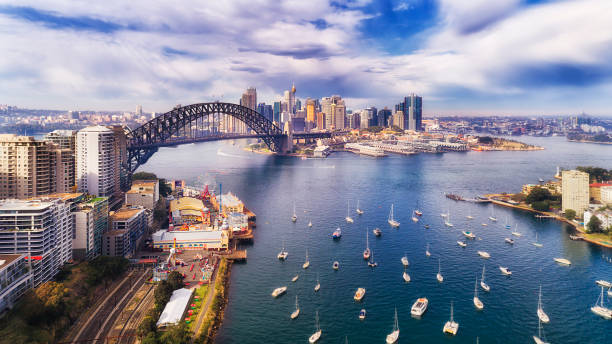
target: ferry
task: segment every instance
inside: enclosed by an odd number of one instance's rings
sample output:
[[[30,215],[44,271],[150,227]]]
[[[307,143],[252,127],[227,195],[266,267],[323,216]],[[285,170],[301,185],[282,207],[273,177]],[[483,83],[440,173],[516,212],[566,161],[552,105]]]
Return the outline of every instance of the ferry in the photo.
[[[341,229],[338,227],[332,234],[332,238],[335,239],[340,239],[342,235]]]
[[[355,293],[354,298],[355,301],[360,301],[362,300],[364,296],[366,291],[365,288],[358,288]]]
[[[419,317],[423,315],[427,309],[428,303],[428,299],[426,298],[419,298],[413,305],[411,309],[411,315]]]
[[[287,287],[285,286],[277,288],[271,293],[272,297],[277,298],[277,297],[282,295],[287,291]]]

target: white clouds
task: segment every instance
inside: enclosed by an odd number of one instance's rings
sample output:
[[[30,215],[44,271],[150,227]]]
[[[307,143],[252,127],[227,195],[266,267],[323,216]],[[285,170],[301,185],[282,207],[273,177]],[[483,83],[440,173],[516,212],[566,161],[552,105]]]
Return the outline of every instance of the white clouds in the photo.
[[[224,100],[235,101],[247,86],[257,86],[261,100],[271,101],[295,80],[301,97],[343,93],[351,107],[392,105],[406,93],[417,92],[437,101],[426,104],[428,109],[453,108],[453,102],[466,94],[477,94],[472,107],[495,109],[495,103],[481,100],[503,96],[521,98],[535,107],[546,107],[531,95],[534,89],[548,92],[547,98],[562,97],[579,86],[600,95],[597,88],[610,89],[608,77],[612,74],[612,23],[612,2],[604,0],[569,1],[526,7],[517,0],[440,1],[439,24],[432,28],[422,47],[413,53],[398,56],[375,50],[360,39],[363,20],[372,16],[360,8],[368,2],[346,2],[342,6],[333,6],[326,0],[300,1],[211,1],[203,5],[201,1],[183,1],[180,6],[170,2],[136,1],[110,1],[87,3],[59,0],[40,2],[23,0],[18,3],[42,11],[40,20],[25,20],[17,15],[0,14],[0,43],[5,49],[0,60],[0,102],[32,107],[126,109],[139,102],[152,111],[164,111],[176,104],[208,100],[209,95],[224,95]],[[394,10],[407,10],[413,2],[396,3]]]

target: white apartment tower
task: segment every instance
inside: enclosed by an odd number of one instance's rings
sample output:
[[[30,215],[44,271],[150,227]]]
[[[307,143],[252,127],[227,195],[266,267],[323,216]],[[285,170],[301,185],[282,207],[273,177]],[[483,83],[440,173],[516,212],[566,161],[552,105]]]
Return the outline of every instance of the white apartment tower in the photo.
[[[112,196],[115,190],[117,181],[115,177],[116,159],[117,159],[114,144],[114,134],[112,130],[102,126],[92,126],[80,130],[77,135],[76,150],[76,175],[78,190],[82,192],[86,192],[93,195],[108,197]]]
[[[582,217],[585,210],[587,210],[589,203],[589,177],[588,173],[582,172],[575,170],[562,171],[562,211],[569,209],[575,210],[578,216]]]

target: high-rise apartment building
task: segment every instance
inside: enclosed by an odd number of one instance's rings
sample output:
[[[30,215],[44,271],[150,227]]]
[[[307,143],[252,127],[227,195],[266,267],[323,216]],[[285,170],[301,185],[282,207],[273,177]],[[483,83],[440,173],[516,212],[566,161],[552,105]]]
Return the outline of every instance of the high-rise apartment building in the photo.
[[[294,114],[296,110],[296,100],[295,96],[296,92],[296,88],[293,84],[291,90],[286,90],[284,93],[284,104],[285,102],[287,109],[285,110],[291,114]]]
[[[377,125],[383,127],[387,127],[392,125],[389,121],[390,118],[392,118],[392,111],[386,107],[378,111],[378,116],[377,121],[378,121]]]
[[[72,239],[73,253],[74,259],[85,259],[90,260],[98,256],[102,253],[102,237],[108,228],[108,211],[109,209],[107,197],[97,197],[89,199],[77,204],[76,208],[73,212],[74,220],[74,229]]]
[[[53,192],[60,193],[72,192],[75,191],[76,182],[75,175],[75,169],[76,163],[75,159],[76,141],[76,131],[72,130],[56,130],[45,134],[44,141],[55,145],[54,147],[50,147],[54,161],[53,170],[54,187]]]
[[[326,115],[322,112],[318,112],[316,116],[316,125],[317,129],[322,130],[326,129]]]
[[[255,88],[253,87],[248,87],[245,93],[243,93],[241,98],[240,105],[244,106],[251,109],[255,111],[257,110],[257,92]]]
[[[147,213],[143,207],[134,207],[132,208],[122,208],[111,214],[110,219],[111,224],[110,229],[103,237],[103,242],[102,251],[104,255],[117,256],[129,256],[133,254],[148,226],[148,218]]]
[[[398,111],[402,111],[404,115],[404,129],[418,131],[422,131],[422,97],[413,94],[409,96],[405,97],[403,102],[396,105],[395,110]]]
[[[17,198],[22,199],[51,193],[55,189],[53,176],[54,174],[54,160],[50,145],[45,142],[36,140],[32,137],[24,136],[19,136],[12,134],[0,134],[0,199],[13,198]]]
[[[107,197],[111,197],[115,194],[117,185],[119,178],[116,169],[118,165],[117,148],[115,144],[115,131],[102,126],[92,126],[80,130],[77,135],[76,150],[76,175],[78,190],[82,192],[86,192],[92,195]]]
[[[69,149],[75,152],[76,146],[76,137],[77,131],[73,130],[55,130],[48,133],[44,136],[44,141],[53,143],[57,145],[57,148],[64,149]]]
[[[278,102],[274,102],[273,107],[273,122],[280,123],[280,115],[282,111],[281,107],[281,103],[280,101]]]
[[[589,177],[588,173],[575,170],[566,170],[561,173],[562,179],[562,211],[569,209],[575,210],[578,216],[582,217],[584,211],[588,209],[589,201]]]
[[[72,259],[72,236],[74,224],[72,215],[70,211],[71,203],[55,198],[46,199],[18,200],[12,199],[0,200],[0,254],[23,254],[27,256],[33,272],[33,288],[44,282],[52,279],[59,271],[62,266]]]

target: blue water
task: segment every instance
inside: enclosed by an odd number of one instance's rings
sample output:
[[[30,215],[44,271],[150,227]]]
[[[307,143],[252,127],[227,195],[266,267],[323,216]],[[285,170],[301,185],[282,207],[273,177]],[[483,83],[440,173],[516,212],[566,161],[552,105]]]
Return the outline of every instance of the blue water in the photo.
[[[570,227],[553,220],[540,220],[525,212],[496,207],[497,224],[487,220],[493,206],[451,201],[443,196],[450,191],[468,197],[484,193],[520,191],[521,185],[553,177],[557,165],[571,169],[577,165],[594,165],[612,169],[612,147],[592,144],[569,143],[563,138],[528,138],[520,139],[544,146],[547,150],[528,152],[474,152],[437,155],[393,156],[377,159],[341,153],[319,160],[266,156],[245,152],[227,142],[197,144],[161,149],[142,169],[164,177],[185,179],[190,183],[223,183],[223,192],[234,191],[258,216],[254,243],[248,246],[248,263],[233,265],[228,304],[223,325],[216,338],[217,343],[305,343],[314,329],[314,312],[318,309],[323,333],[320,343],[343,343],[346,335],[350,343],[384,343],[385,335],[392,331],[394,308],[398,310],[401,343],[475,343],[477,335],[482,343],[528,343],[537,331],[537,288],[542,284],[544,308],[552,320],[544,328],[545,338],[552,343],[609,343],[612,323],[594,315],[588,310],[600,294],[595,279],[612,280],[612,265],[602,260],[602,255],[612,256],[612,250],[569,240]],[[479,288],[479,295],[485,306],[483,311],[476,311],[472,302],[475,280],[485,264],[486,280],[491,287],[489,294]],[[431,303],[422,319],[410,318],[410,307],[418,297],[427,297]],[[455,319],[460,325],[457,337],[448,337],[441,332],[449,317],[451,299],[454,303]],[[372,270],[362,258],[366,229],[370,231],[370,245],[379,266]],[[354,208],[358,198],[365,215],[352,214],[355,224],[345,223],[348,199]],[[506,220],[523,234],[512,247],[503,241],[512,235],[504,227]],[[466,229],[473,231],[480,240],[469,241],[467,248],[460,248],[455,241],[464,239],[461,232]],[[413,281],[404,284],[400,259],[406,253],[410,261],[408,271]],[[392,230],[386,222],[392,202],[401,228]],[[424,214],[417,224],[411,222],[411,213],[417,201]],[[294,307],[295,295],[299,297],[301,313],[297,321],[288,319]],[[362,303],[353,302],[353,294],[359,286],[368,290]],[[277,299],[269,296],[273,289],[284,285],[289,287],[287,294]],[[276,257],[284,242],[289,253],[288,261],[280,262]],[[553,257],[566,257],[573,263],[569,268],[553,263]],[[445,227],[440,213],[449,211],[454,228]],[[338,225],[343,231],[342,240],[333,241],[330,234]],[[514,272],[510,278],[500,275],[499,265],[507,266]],[[309,252],[311,265],[308,270],[302,270],[306,248]],[[476,250],[487,250],[492,256],[487,261],[478,257]],[[437,283],[438,258],[442,263],[443,284]],[[299,220],[294,224],[290,220],[294,200]],[[377,239],[371,233],[374,226],[383,229],[383,236]],[[361,322],[357,316],[361,308],[367,308],[367,318]],[[318,272],[322,289],[317,294],[313,290]],[[533,247],[536,232],[544,248]],[[334,260],[340,261],[340,271],[334,271],[331,266]],[[432,256],[426,258],[425,247],[429,242]],[[290,280],[298,272],[301,277],[294,284]],[[469,212],[475,220],[465,219]]]

